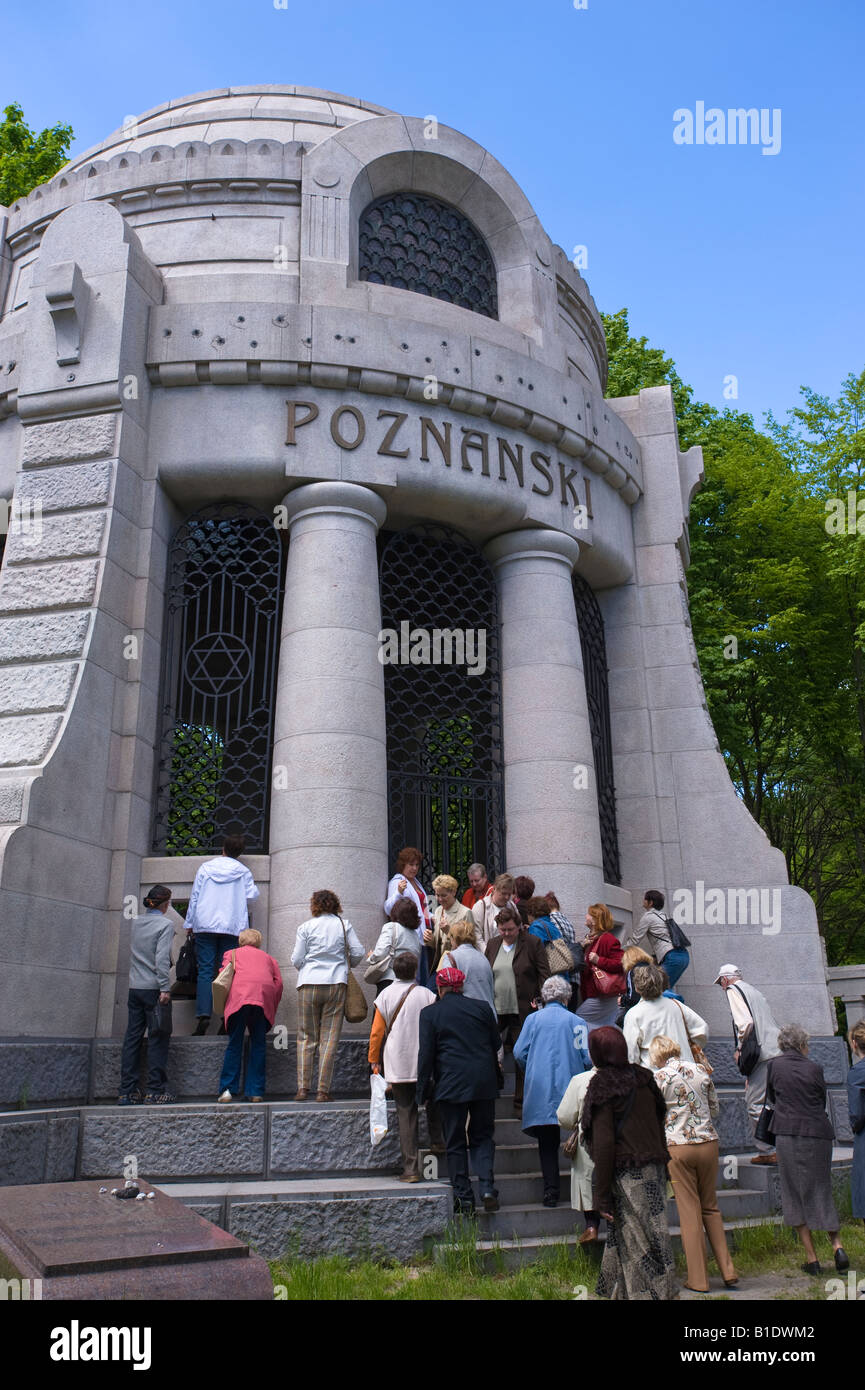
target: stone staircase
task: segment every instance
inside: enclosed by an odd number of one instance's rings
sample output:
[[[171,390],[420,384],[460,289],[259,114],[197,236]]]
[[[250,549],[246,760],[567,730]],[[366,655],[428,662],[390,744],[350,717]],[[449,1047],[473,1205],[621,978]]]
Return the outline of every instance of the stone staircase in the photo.
[[[542,1206],[543,1189],[536,1141],[521,1130],[521,1120],[513,1110],[513,1063],[506,1059],[506,1090],[496,1103],[496,1143],[495,1172],[501,1210],[495,1213],[478,1212],[476,1222],[478,1235],[477,1246],[489,1268],[511,1268],[543,1258],[544,1254],[566,1247],[573,1252],[584,1229],[582,1214],[572,1210],[570,1203],[570,1166],[563,1154],[560,1167],[560,1203],[555,1209]],[[776,1208],[772,1168],[750,1165],[750,1153],[720,1158],[718,1180],[719,1204],[727,1229],[771,1219]],[[676,1203],[671,1198],[667,1207],[667,1219],[675,1241],[679,1233]],[[446,1247],[438,1243],[434,1252],[440,1259]],[[847,1156],[845,1150],[838,1150],[838,1163],[842,1164]],[[606,1231],[602,1223],[601,1240]]]
[[[215,1103],[225,1040],[174,1036],[169,1057],[169,1084],[182,1101],[170,1107],[118,1108],[115,1103],[120,1056],[120,1040],[50,1042],[0,1040],[0,1126],[0,1184],[88,1180],[117,1183],[131,1159],[142,1176],[273,1259],[290,1252],[304,1258],[335,1252],[356,1256],[382,1254],[405,1261],[442,1244],[452,1220],[452,1200],[443,1160],[428,1156],[428,1181],[412,1186],[398,1182],[399,1162],[395,1127],[375,1150],[369,1144],[366,1044],[361,1038],[346,1038],[340,1043],[332,1104],[294,1103],[295,1055],[293,1038],[268,1053],[268,1099],[261,1105]],[[522,1132],[512,1101],[513,1076],[508,1076],[506,1093],[497,1101],[496,1174],[501,1210],[477,1217],[478,1246],[493,1267],[530,1262],[556,1246],[574,1247],[583,1228],[582,1217],[570,1209],[570,1170],[563,1159],[560,1206],[544,1209],[536,1142]],[[727,1226],[770,1219],[779,1207],[776,1170],[748,1163],[748,1131],[741,1086],[732,1083],[719,1045],[718,1089],[721,1106],[720,1206]],[[832,1103],[839,1140],[845,1141],[841,1059],[834,1059]],[[850,1150],[836,1150],[838,1171],[850,1166]],[[675,1234],[676,1208],[671,1201],[667,1214]],[[14,1103],[23,1092],[29,1099],[24,1109]]]

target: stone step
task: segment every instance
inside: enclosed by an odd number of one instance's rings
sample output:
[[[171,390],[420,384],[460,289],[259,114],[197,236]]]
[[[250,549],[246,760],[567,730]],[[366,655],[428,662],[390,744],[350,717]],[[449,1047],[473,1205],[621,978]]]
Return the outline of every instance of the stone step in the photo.
[[[337,1253],[360,1259],[382,1255],[406,1261],[428,1252],[452,1219],[452,1195],[449,1184],[437,1181],[407,1185],[389,1177],[328,1178],[272,1181],[157,1183],[159,1189],[246,1242],[267,1259],[290,1257],[308,1259]]]
[[[568,1235],[562,1233],[511,1239],[496,1237],[477,1240],[477,1250],[485,1269],[489,1272],[517,1269],[544,1259],[553,1257],[563,1250],[572,1255],[577,1252],[580,1229]],[[781,1216],[760,1216],[753,1218],[743,1218],[724,1222],[728,1234],[739,1229],[766,1224],[781,1225]],[[680,1227],[671,1224],[670,1235],[675,1250],[681,1249]],[[433,1250],[433,1258],[442,1262],[447,1247],[437,1244]],[[600,1252],[604,1237],[603,1227],[598,1245],[587,1249]],[[579,1296],[575,1289],[575,1297]]]
[[[545,1208],[540,1201],[541,1184],[538,1177],[533,1201],[502,1206],[497,1213],[478,1212],[476,1219],[479,1237],[483,1239],[499,1236],[506,1238],[541,1237],[561,1232],[581,1234],[584,1227],[582,1213],[573,1211],[570,1206],[569,1185],[562,1184],[562,1198],[557,1208]],[[725,1223],[748,1217],[756,1217],[767,1211],[765,1193],[758,1190],[737,1189],[718,1193],[719,1205]],[[678,1215],[675,1200],[670,1200],[667,1205],[667,1218],[671,1227],[677,1223]],[[503,1195],[503,1185],[497,1179],[500,1201]]]

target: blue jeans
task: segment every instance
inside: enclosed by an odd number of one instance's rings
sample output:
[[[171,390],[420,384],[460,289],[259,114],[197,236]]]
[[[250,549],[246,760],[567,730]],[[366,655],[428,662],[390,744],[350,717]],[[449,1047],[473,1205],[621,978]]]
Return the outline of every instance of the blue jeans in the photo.
[[[234,1095],[240,1093],[240,1078],[244,1032],[248,1029],[250,1036],[250,1043],[245,1082],[245,1094],[248,1098],[254,1096],[263,1096],[265,1091],[266,1037],[269,1025],[261,1006],[248,1004],[243,1006],[230,1016],[227,1026],[229,1039],[226,1049],[219,1085],[219,1093],[228,1090]]]
[[[212,982],[220,970],[224,953],[238,947],[238,937],[234,935],[208,932],[195,932],[195,939],[198,967],[196,1006],[196,1012],[199,1017],[210,1017],[213,1011],[212,996]]]
[[[685,949],[679,950],[675,949],[668,952],[664,957],[661,966],[668,973],[671,989],[690,964],[690,953]]]

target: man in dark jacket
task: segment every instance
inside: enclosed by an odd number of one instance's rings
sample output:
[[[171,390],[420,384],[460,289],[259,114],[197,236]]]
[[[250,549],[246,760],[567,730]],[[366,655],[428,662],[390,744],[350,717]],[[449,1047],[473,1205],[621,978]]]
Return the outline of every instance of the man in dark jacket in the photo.
[[[475,1210],[474,1192],[469,1177],[468,1155],[470,1150],[472,1168],[479,1178],[484,1210],[498,1211],[498,1195],[494,1185],[494,1143],[495,1101],[498,1091],[498,1029],[487,1003],[462,997],[465,974],[451,967],[437,973],[438,1002],[420,1013],[417,1092],[418,1104],[424,1104],[430,1086],[439,1107],[446,1143],[449,1178],[454,1191],[454,1211],[468,1215]]]

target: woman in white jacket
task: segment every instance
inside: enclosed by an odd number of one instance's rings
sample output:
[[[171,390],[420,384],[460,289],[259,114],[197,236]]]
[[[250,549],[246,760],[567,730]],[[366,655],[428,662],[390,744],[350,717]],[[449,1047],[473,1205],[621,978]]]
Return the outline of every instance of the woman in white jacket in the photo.
[[[311,918],[299,927],[290,963],[298,970],[298,1087],[295,1100],[307,1101],[317,1052],[319,1055],[318,1102],[329,1101],[337,1047],[341,1033],[349,967],[357,966],[364,957],[364,948],[350,923],[341,918],[342,909],[337,895],[328,889],[313,893],[310,903]]]
[[[598,1240],[600,1213],[593,1208],[593,1183],[594,1163],[581,1141],[572,1160],[571,1175],[571,1208],[584,1213],[585,1229],[577,1242],[582,1245]],[[572,1078],[557,1111],[557,1119],[560,1126],[572,1130],[580,1125],[583,1102],[590,1083],[598,1071],[594,1066]]]
[[[641,1001],[628,1011],[623,1021],[623,1031],[628,1047],[629,1062],[653,1069],[649,1052],[650,1044],[655,1037],[662,1036],[675,1040],[679,1045],[682,1057],[689,1060],[692,1055],[691,1042],[703,1049],[708,1038],[708,1027],[705,1020],[684,1004],[663,994],[665,981],[663,973],[656,964],[637,967],[632,974],[633,985]]]

